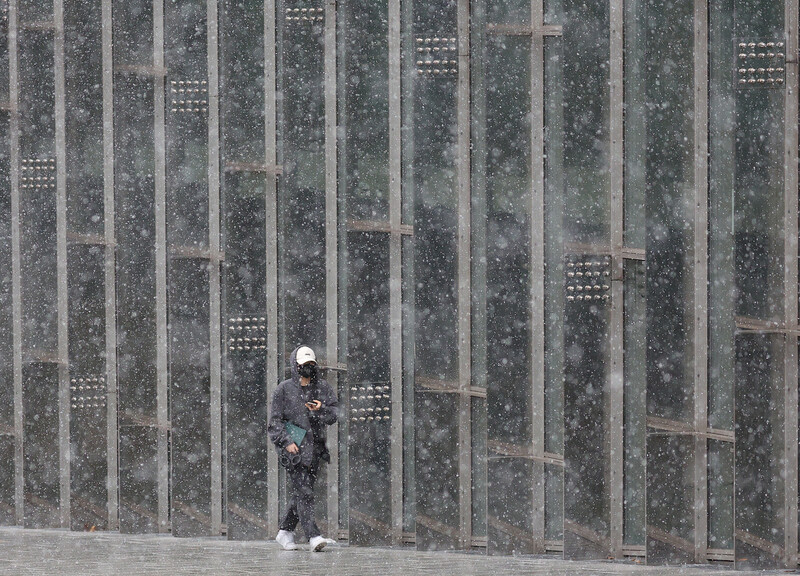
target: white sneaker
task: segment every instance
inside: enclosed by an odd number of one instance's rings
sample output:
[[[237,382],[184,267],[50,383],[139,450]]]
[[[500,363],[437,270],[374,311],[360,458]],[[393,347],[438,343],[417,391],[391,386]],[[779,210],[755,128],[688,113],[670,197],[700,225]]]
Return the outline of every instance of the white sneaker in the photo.
[[[329,545],[335,545],[336,543],[336,541],[332,539],[328,538],[325,538],[326,544]]]
[[[309,547],[312,552],[318,552],[322,550],[329,542],[329,540],[325,538],[321,536],[316,536],[311,538],[309,542]]]
[[[294,532],[289,531],[280,529],[275,539],[280,544],[281,544],[284,550],[296,550],[300,547],[294,542]]]

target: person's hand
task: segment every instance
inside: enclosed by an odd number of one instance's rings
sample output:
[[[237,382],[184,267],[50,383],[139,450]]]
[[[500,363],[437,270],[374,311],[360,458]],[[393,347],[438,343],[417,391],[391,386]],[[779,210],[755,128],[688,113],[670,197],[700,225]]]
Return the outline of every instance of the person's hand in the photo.
[[[317,400],[313,400],[311,401],[306,403],[305,405],[309,410],[313,411],[317,411],[321,408],[322,404],[321,401]]]
[[[286,449],[289,453],[293,454],[297,454],[299,452],[299,448],[294,442],[286,447]]]

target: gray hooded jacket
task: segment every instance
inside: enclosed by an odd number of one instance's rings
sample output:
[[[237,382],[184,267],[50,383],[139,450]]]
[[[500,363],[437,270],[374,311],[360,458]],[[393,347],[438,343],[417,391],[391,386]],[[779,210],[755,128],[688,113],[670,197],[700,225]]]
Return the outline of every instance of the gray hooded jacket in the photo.
[[[335,423],[338,418],[338,401],[335,393],[326,381],[316,376],[307,387],[301,387],[296,358],[298,347],[292,353],[290,358],[291,378],[281,382],[273,394],[268,429],[269,436],[280,456],[292,442],[285,428],[286,423],[290,422],[307,431],[300,447],[300,459],[302,464],[309,467],[316,467],[318,459],[327,455],[326,438],[326,427]],[[323,404],[318,411],[311,411],[304,404],[311,400],[318,400]]]

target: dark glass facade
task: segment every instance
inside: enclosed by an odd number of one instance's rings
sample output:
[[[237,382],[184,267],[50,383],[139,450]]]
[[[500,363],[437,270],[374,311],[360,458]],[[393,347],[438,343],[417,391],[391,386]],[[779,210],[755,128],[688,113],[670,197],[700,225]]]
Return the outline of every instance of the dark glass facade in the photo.
[[[0,524],[249,539],[273,538],[285,503],[288,482],[266,437],[269,396],[288,371],[288,355],[300,343],[311,346],[340,400],[340,420],[328,434],[332,460],[319,478],[318,516],[325,534],[358,546],[414,546],[421,550],[470,550],[490,554],[551,554],[571,558],[636,558],[651,564],[715,562],[744,567],[798,567],[798,87],[798,5],[776,0],[608,0],[356,0],[340,3],[318,0],[0,0],[0,459]]]

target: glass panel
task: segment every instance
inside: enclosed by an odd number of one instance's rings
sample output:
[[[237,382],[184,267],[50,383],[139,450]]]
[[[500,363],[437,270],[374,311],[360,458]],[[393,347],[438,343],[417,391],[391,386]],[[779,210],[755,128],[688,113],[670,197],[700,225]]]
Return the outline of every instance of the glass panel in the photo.
[[[556,25],[563,24],[564,20],[563,8],[564,0],[544,0],[544,25]]]
[[[487,437],[487,421],[488,417],[486,400],[479,397],[472,397],[472,427],[471,431],[472,445],[471,449],[472,453],[472,534],[473,538],[486,538],[488,534],[488,521],[487,517],[488,503],[488,494],[487,490],[488,482]]]
[[[644,1],[626,1],[625,5],[624,58],[624,108],[625,112],[624,133],[625,151],[624,196],[624,246],[645,250],[646,236],[645,206],[647,185],[647,162],[649,154],[647,147],[647,94],[646,69],[649,60],[642,55],[647,54],[647,22]]]
[[[414,305],[415,301],[414,250],[414,237],[403,237],[402,242],[402,254],[403,344],[403,484],[403,533],[414,533],[416,529],[416,456],[415,452],[416,438],[415,426],[416,414],[416,400],[414,392],[414,384],[415,364],[414,360],[415,340],[415,314]]]
[[[118,373],[121,417],[127,412],[155,417],[156,379],[155,275],[155,228],[154,205],[154,147],[152,137],[153,113],[153,94],[151,82],[133,77],[121,76],[115,83],[115,186],[117,251],[116,255],[118,355]]]
[[[158,532],[158,487],[157,428],[147,426],[131,425],[121,422],[119,429],[119,454],[120,508],[119,512],[120,532],[133,534]]]
[[[128,0],[112,0],[114,50],[113,53],[115,70],[121,67],[144,66],[152,66],[153,60],[153,4],[149,2],[132,2]]]
[[[263,5],[226,0],[220,3],[220,72],[224,95],[220,102],[222,158],[225,170],[222,174],[225,262],[223,268],[223,303],[226,321],[225,410],[226,462],[226,518],[228,539],[262,539],[275,536],[266,532],[267,508],[267,491],[278,487],[267,486],[267,470],[264,464],[272,448],[267,436],[268,404],[266,378],[266,353],[238,350],[240,334],[238,318],[258,318],[266,330],[267,322],[277,322],[277,318],[266,318],[266,275],[265,176],[255,168],[264,163],[264,24]],[[258,338],[266,338],[265,330],[259,330]]]
[[[784,89],[742,88],[736,84],[736,132],[733,147],[735,157],[733,203],[734,278],[736,291],[735,310],[737,321],[784,321]],[[785,505],[781,463],[784,457],[784,337],[778,334],[749,334],[740,331],[735,338],[735,491],[736,557],[740,566],[775,567],[782,565]],[[734,1],[736,42],[784,41],[784,8],[766,0]]]
[[[34,362],[23,366],[22,372],[23,398],[23,424],[24,494],[25,498],[24,517],[24,527],[29,528],[56,528],[60,526],[59,435],[58,365],[54,363]]]
[[[647,10],[647,28],[642,32],[648,53],[661,54],[641,70],[639,95],[644,94],[646,109],[643,125],[632,127],[635,133],[645,131],[646,150],[644,182],[646,189],[646,232],[647,254],[646,274],[647,388],[647,417],[694,425],[693,329],[694,179],[694,102],[693,83],[694,3],[686,1],[669,5],[642,2],[636,11]],[[694,553],[694,439],[657,428],[649,430],[647,441],[647,561],[666,562],[692,561]],[[631,162],[641,161],[633,155]]]
[[[67,209],[68,227],[71,232],[102,235],[104,218],[103,161],[103,145],[101,7],[95,4],[75,2],[64,5],[65,63],[65,105],[68,112],[65,118],[66,146],[66,164],[68,205]]]
[[[266,461],[268,450],[272,449],[267,437],[268,407],[267,389],[264,385],[266,374],[266,355],[263,349],[258,351],[239,349],[246,332],[244,318],[258,318],[257,338],[266,338],[266,323],[275,320],[265,318],[266,294],[266,243],[264,179],[262,174],[250,172],[232,172],[225,175],[225,250],[224,281],[226,359],[225,385],[227,397],[226,402],[227,472],[226,483],[228,539],[264,538],[268,536],[263,525],[267,516],[265,490],[277,487],[267,487]],[[256,345],[267,346],[263,340]],[[252,330],[252,320],[246,324]]]
[[[0,525],[5,526],[12,526],[16,524],[15,511],[15,475],[16,469],[14,465],[7,465],[0,468]],[[10,463],[14,462],[16,440],[11,434],[0,434],[0,456],[3,462]]]
[[[8,18],[8,0],[0,0],[0,108],[9,103],[10,92],[9,71],[9,50],[8,29],[9,25]]]
[[[269,538],[275,535],[268,534],[264,526],[267,516],[267,490],[276,490],[277,487],[267,486],[267,472],[265,464],[268,452],[272,447],[268,442],[267,427],[269,406],[264,381],[266,354],[254,354],[242,355],[229,353],[226,374],[226,445],[227,467],[226,486],[228,539],[236,540]]]
[[[348,240],[348,325],[349,331],[347,352],[350,411],[341,415],[349,420],[350,434],[349,450],[350,472],[349,476],[350,498],[350,542],[358,545],[391,544],[392,540],[391,431],[391,410],[389,318],[389,235],[382,233],[370,233],[350,232]]]
[[[564,468],[557,465],[545,464],[545,499],[546,503],[545,508],[545,537],[547,541],[564,541]]]
[[[210,380],[208,352],[209,348],[209,278],[208,262],[197,259],[174,259],[170,260],[169,307],[171,433],[172,533],[177,536],[211,535],[211,526],[203,519],[211,516],[211,435]]]
[[[72,244],[67,249],[68,321],[68,340],[71,404],[69,430],[70,438],[70,527],[75,530],[107,529],[108,519],[107,413],[105,303],[105,249],[102,245]],[[103,142],[101,9],[99,4],[69,3],[64,6],[65,105],[68,111],[65,120],[66,152],[67,225],[69,234],[95,235],[91,241],[97,242],[104,231]]]
[[[165,61],[168,71],[166,101],[167,105],[166,132],[167,239],[171,248],[182,247],[206,248],[208,244],[208,143],[207,36],[205,27],[206,5],[205,0],[183,0],[179,7],[168,4],[165,9]]]
[[[487,81],[487,53],[486,7],[484,2],[471,2],[471,55],[470,80],[472,85],[471,102],[471,144],[472,148],[471,169],[471,226],[470,230],[471,250],[471,353],[472,387],[488,390],[487,317],[487,219],[487,95],[489,88]],[[487,489],[489,463],[487,457],[488,408],[485,400],[473,397],[472,447],[472,537],[487,537],[488,494]]]
[[[1,137],[0,142],[0,328],[0,382],[4,383],[0,387],[0,424],[13,429],[14,417],[13,365],[12,281],[11,226],[10,161],[10,143],[8,137]],[[9,116],[0,112],[0,133],[9,134]],[[13,473],[12,475],[11,493],[13,494]],[[0,490],[4,489],[0,483]]]
[[[389,163],[388,116],[389,97],[388,90],[388,13],[387,0],[358,0],[341,4],[345,37],[343,41],[341,61],[346,79],[342,107],[345,134],[344,145],[345,181],[349,220],[388,220]]]
[[[564,112],[565,239],[569,242],[609,245],[610,240],[609,212],[610,208],[609,153],[609,4],[601,2],[585,2],[581,0],[564,0],[564,17],[571,24],[563,31],[564,55],[564,77],[571,79],[563,84]]]
[[[645,319],[646,315],[646,291],[645,266],[644,262],[627,260],[624,266],[624,380],[625,384],[624,397],[624,457],[625,461],[624,478],[624,543],[628,545],[645,546],[646,518],[645,486],[646,456],[646,344],[647,340]]]
[[[70,427],[70,456],[71,460],[70,499],[70,528],[77,531],[106,530],[108,525],[108,498],[107,433],[106,402],[103,394],[103,402],[93,402],[92,407],[72,409]]]
[[[454,389],[458,384],[457,299],[457,209],[455,156],[456,144],[456,74],[434,75],[433,68],[422,65],[414,85],[413,116],[408,119],[413,127],[414,229],[415,246],[414,263],[416,278],[426,278],[415,289],[416,333],[415,337],[416,507],[416,540],[418,549],[457,548],[460,529],[459,498],[459,442],[459,396],[444,391]],[[455,2],[443,0],[435,2],[415,2],[413,18],[414,42],[425,48],[452,47],[455,43]]]
[[[21,276],[26,279],[21,286],[23,325],[23,348],[25,352],[54,353],[57,347],[56,272],[56,206],[54,140],[54,97],[53,32],[20,31],[19,45],[20,73],[20,214]]]
[[[415,465],[416,497],[416,540],[418,550],[457,549],[459,528],[459,492],[458,443],[453,440],[458,438],[458,403],[456,395],[425,390],[418,384],[415,401],[416,413],[416,461]]]
[[[694,552],[694,516],[693,512],[694,492],[693,464],[694,460],[694,438],[689,435],[680,435],[652,429],[648,430],[647,441],[647,558],[649,563],[670,564],[687,564],[693,562]]]
[[[762,92],[754,89],[737,91],[736,185],[734,197],[735,259],[735,279],[737,288],[736,313],[741,317],[781,321],[783,317],[783,166],[782,91]]]
[[[735,515],[737,567],[753,569],[781,565],[781,551],[784,545],[784,524],[785,490],[783,476],[784,446],[784,389],[783,385],[784,355],[784,339],[782,335],[740,334],[736,336],[735,493]]]
[[[415,268],[415,236],[404,236],[402,240],[403,362],[403,514],[403,534],[412,534],[416,533],[416,407],[415,384],[416,366],[415,362],[416,330],[415,289],[416,285]],[[417,72],[415,58],[401,58],[402,73],[401,96],[402,121],[404,126],[401,140],[402,152],[402,188],[404,192],[401,199],[402,223],[413,225],[414,207],[416,202],[414,177],[415,147],[413,134],[414,112],[417,102],[414,96]],[[400,2],[401,17],[402,55],[414,53],[417,44],[413,24],[415,2]]]
[[[578,301],[578,295],[566,304],[564,322],[565,375],[564,390],[564,456],[565,462],[564,497],[564,554],[567,559],[607,557],[606,544],[609,534],[609,502],[608,467],[610,456],[608,449],[608,416],[606,412],[609,300],[594,300],[595,289]],[[593,273],[601,267],[597,263],[608,265],[608,261],[594,256],[576,256],[567,261],[567,275],[573,273],[576,277],[569,277],[568,289],[582,287],[581,292],[589,292],[588,287],[595,286]],[[578,273],[582,274],[579,284],[575,282]]]
[[[670,58],[657,58],[645,72],[644,83],[649,112],[646,116],[647,142],[647,209],[648,381],[648,415],[686,422],[693,422],[692,332],[693,275],[691,269],[694,236],[691,224],[694,218],[693,185],[693,51],[693,6],[689,1],[674,5],[648,6],[648,16],[652,22],[647,31],[647,49],[671,54]],[[650,104],[662,102],[666,104],[656,106]]]
[[[289,353],[299,344],[307,345],[316,351],[318,360],[324,363],[325,337],[325,208],[324,53],[322,20],[302,20],[285,9],[301,10],[301,5],[279,4],[281,58],[279,66],[280,87],[283,92],[282,107],[279,112],[282,138],[281,158],[284,170],[279,191],[279,229],[282,239],[279,258],[280,272],[280,296],[279,307],[282,311],[283,364],[288,368]],[[314,11],[323,9],[314,5]]]
[[[264,104],[263,59],[264,25],[263,6],[256,4],[247,4],[234,0],[220,0],[220,74],[224,97],[220,99],[222,128],[221,135],[225,165],[233,163],[254,164],[264,161]]]
[[[563,406],[564,416],[564,557],[572,559],[606,557],[609,532],[609,487],[607,483],[609,457],[607,445],[608,415],[606,409],[608,351],[608,291],[603,289],[603,272],[609,272],[610,261],[601,255],[601,247],[610,244],[609,117],[609,5],[605,3],[588,3],[577,0],[563,0],[564,22],[570,23],[563,30],[563,77],[571,79],[563,84],[563,175],[564,197],[563,238],[566,249],[566,291],[563,320],[564,380]],[[586,245],[598,246],[597,250],[587,250]],[[556,285],[558,281],[553,273],[550,281]]]
[[[709,425],[714,428],[733,431],[735,305],[736,301],[734,268],[733,199],[732,191],[735,186],[735,165],[736,113],[734,88],[732,84],[731,63],[735,59],[734,44],[733,0],[717,0],[710,3],[709,51],[710,97],[709,138],[710,159],[709,174],[709,365],[708,377],[709,397]]]
[[[209,341],[209,263],[203,259],[187,258],[186,250],[206,249],[209,243],[208,166],[208,115],[206,1],[188,0],[177,5],[165,4],[165,62],[169,72],[166,91],[166,178],[167,244],[171,257],[168,263],[169,378],[170,384],[172,491],[171,511],[172,533],[177,536],[211,535],[210,517],[211,511],[211,437]],[[251,320],[247,325],[251,341],[262,337],[261,324]]]
[[[69,313],[68,334],[70,361],[69,365],[71,405],[70,418],[71,528],[75,530],[90,529],[94,526],[105,530],[108,521],[107,502],[107,423],[105,349],[105,251],[102,246],[77,244],[68,247],[67,256]]]
[[[737,291],[736,314],[748,318],[783,321],[784,238],[783,231],[784,159],[783,155],[784,141],[784,90],[746,88],[736,90],[735,188],[734,195],[735,263],[735,278]],[[766,0],[735,0],[735,6],[737,40],[783,40],[783,7]]]
[[[45,23],[51,23],[53,20],[54,9],[52,3],[37,1],[39,0],[18,0],[18,13],[20,23],[29,24],[34,23],[38,24]]]
[[[156,417],[156,364],[155,253],[154,180],[155,150],[153,138],[154,114],[153,79],[135,76],[129,66],[139,65],[146,66],[152,63],[152,45],[146,40],[152,37],[152,13],[126,2],[114,2],[114,38],[123,43],[119,50],[115,49],[114,110],[115,209],[117,246],[116,255],[119,418],[120,532],[158,532],[158,506],[157,429],[137,424],[141,418],[152,419]]]
[[[486,163],[487,237],[487,382],[489,473],[488,479],[489,551],[496,553],[532,553],[533,465],[527,456],[532,442],[530,358],[531,343],[530,292],[530,153],[530,39],[526,37],[498,36],[488,38],[486,58],[486,80],[491,93],[486,103],[486,148],[489,152]]]
[[[709,505],[708,520],[708,547],[714,549],[734,550],[734,443],[708,440],[708,501]]]
[[[545,108],[544,112],[545,174],[545,212],[544,216],[545,230],[545,385],[545,451],[560,455],[564,454],[564,423],[563,400],[564,365],[564,331],[563,314],[565,302],[564,238],[563,234],[564,216],[563,141],[564,136],[562,87],[563,83],[562,63],[563,59],[562,42],[560,38],[548,38],[545,42]]]
[[[499,0],[488,4],[485,9],[486,11],[486,21],[490,26],[494,24],[523,26],[530,25],[531,9],[530,0]]]

